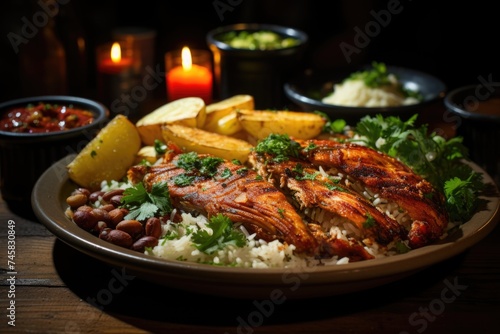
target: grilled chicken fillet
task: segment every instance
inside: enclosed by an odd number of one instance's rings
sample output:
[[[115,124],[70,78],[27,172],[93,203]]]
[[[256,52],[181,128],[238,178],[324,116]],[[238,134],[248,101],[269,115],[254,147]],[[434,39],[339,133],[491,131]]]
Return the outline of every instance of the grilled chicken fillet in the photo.
[[[155,166],[135,166],[128,170],[128,178],[133,182],[143,181],[145,187],[150,189],[155,183],[166,181],[168,185],[171,199],[174,206],[187,212],[203,214],[209,217],[221,213],[225,215],[235,223],[241,223],[251,233],[256,233],[258,237],[268,241],[277,240],[295,245],[297,253],[313,256],[320,254],[319,243],[309,230],[306,225],[282,192],[271,184],[260,178],[256,172],[228,161],[223,161],[219,163],[213,176],[200,175],[199,171],[193,170],[187,170],[177,166],[180,155],[175,155],[172,160]],[[177,185],[175,179],[181,175],[186,175],[194,177],[189,185],[181,186]],[[202,159],[210,156],[206,155],[199,155],[198,158]]]
[[[437,240],[444,232],[448,223],[448,218],[443,194],[439,192],[427,181],[415,173],[408,167],[394,158],[367,147],[355,144],[341,143],[331,140],[304,140],[299,142],[303,148],[314,146],[315,149],[301,150],[302,158],[316,166],[321,166],[325,169],[333,168],[361,182],[369,189],[383,197],[396,203],[408,213],[412,220],[411,226],[408,235],[409,243],[411,248],[418,248],[429,244]]]
[[[292,197],[302,212],[305,208],[322,210],[323,220],[332,219],[339,219],[343,222],[351,223],[359,232],[361,239],[372,238],[379,244],[386,245],[391,242],[405,239],[405,229],[397,221],[378,210],[368,201],[363,197],[329,178],[312,165],[307,162],[295,159],[282,162],[274,162],[271,157],[253,152],[248,160],[265,179],[270,178]]]

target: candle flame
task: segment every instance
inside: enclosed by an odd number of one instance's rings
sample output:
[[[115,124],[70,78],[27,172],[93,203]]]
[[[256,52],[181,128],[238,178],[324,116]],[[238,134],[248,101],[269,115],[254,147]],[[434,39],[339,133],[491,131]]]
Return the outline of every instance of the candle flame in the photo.
[[[192,66],[192,60],[191,53],[189,48],[185,46],[186,47],[183,47],[181,54],[182,62],[182,66],[184,70],[190,70]]]
[[[113,43],[110,54],[112,62],[115,63],[116,63],[120,62],[121,58],[121,50],[120,46],[118,42],[114,42],[116,43]]]

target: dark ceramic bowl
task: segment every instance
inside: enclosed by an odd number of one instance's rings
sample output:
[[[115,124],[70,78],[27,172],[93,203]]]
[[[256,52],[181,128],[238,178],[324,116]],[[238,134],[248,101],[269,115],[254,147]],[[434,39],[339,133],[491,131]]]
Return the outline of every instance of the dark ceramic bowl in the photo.
[[[493,177],[497,184],[500,184],[500,87],[491,86],[487,87],[479,84],[474,85],[469,85],[457,88],[449,92],[443,100],[448,112],[455,116],[449,119],[457,124],[457,134],[464,138],[464,144],[469,150],[470,158],[484,169]]]
[[[301,61],[308,42],[308,35],[298,29],[270,24],[241,23],[217,28],[207,33],[206,40],[214,56],[214,69],[216,86],[220,99],[224,99],[234,95],[243,94],[253,95],[257,109],[282,109],[286,100],[282,89],[284,82],[288,81],[288,76]],[[239,32],[243,31],[254,32],[264,30],[274,32],[282,36],[295,38],[299,40],[298,45],[279,49],[265,50],[255,50],[235,48],[220,40],[221,36],[232,31]]]
[[[426,73],[411,69],[392,66],[387,66],[388,72],[396,75],[401,83],[408,89],[420,91],[423,96],[423,100],[419,103],[411,105],[392,107],[364,107],[346,106],[323,103],[322,99],[333,92],[334,85],[339,83],[357,70],[332,73],[324,72],[321,73],[310,70],[301,73],[285,84],[283,88],[286,96],[290,101],[304,111],[320,111],[326,114],[333,119],[343,118],[350,123],[354,123],[364,116],[368,115],[373,116],[380,114],[384,116],[398,116],[403,119],[407,118],[420,111],[432,103],[442,101],[446,92],[446,85],[439,79]]]
[[[41,102],[51,104],[56,104],[69,106],[90,111],[94,114],[94,121],[90,124],[68,130],[43,133],[19,133],[4,131],[0,131],[0,175],[2,196],[4,200],[21,205],[31,206],[30,202],[31,194],[34,185],[41,174],[55,162],[69,154],[79,152],[95,135],[103,126],[107,120],[109,112],[107,108],[101,103],[81,97],[65,96],[34,96],[36,97],[21,98],[0,103],[0,111],[1,115],[14,108],[25,107],[29,104],[37,104]]]

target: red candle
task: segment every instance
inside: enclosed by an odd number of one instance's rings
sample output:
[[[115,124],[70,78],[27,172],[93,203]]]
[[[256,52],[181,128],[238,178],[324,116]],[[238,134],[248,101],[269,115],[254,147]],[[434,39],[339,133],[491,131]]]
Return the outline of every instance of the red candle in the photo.
[[[212,98],[212,74],[209,68],[192,63],[191,54],[188,47],[184,47],[182,51],[182,66],[177,66],[168,71],[166,75],[166,81],[168,97],[170,101],[186,97],[199,97],[203,99],[206,104],[210,103]]]
[[[119,43],[114,43],[111,48],[110,52],[99,58],[98,69],[99,72],[109,74],[116,74],[130,69],[132,65],[132,59],[128,58],[122,57],[121,53],[121,49]]]

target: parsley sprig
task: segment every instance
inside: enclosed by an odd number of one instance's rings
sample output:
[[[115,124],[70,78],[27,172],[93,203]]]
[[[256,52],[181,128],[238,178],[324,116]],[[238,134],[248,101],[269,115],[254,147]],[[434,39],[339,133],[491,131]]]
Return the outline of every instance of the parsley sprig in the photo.
[[[145,220],[158,214],[163,215],[171,213],[173,209],[171,202],[167,182],[161,182],[153,184],[151,192],[147,191],[142,182],[140,182],[132,187],[125,189],[121,202],[125,208],[129,209],[129,213],[124,217],[127,219],[135,219],[141,221]]]
[[[206,230],[199,230],[192,235],[192,241],[197,249],[205,253],[210,254],[229,245],[234,245],[238,247],[242,247],[246,245],[246,238],[244,234],[234,229],[232,221],[226,216],[220,213],[215,216],[212,216],[207,226],[213,231],[210,233]]]

